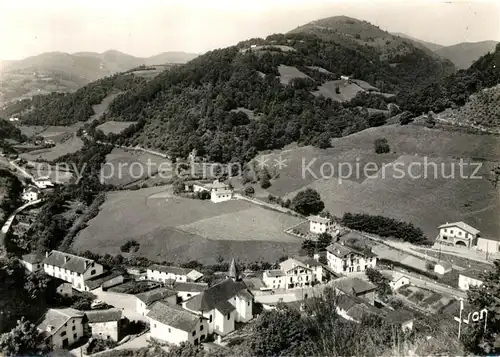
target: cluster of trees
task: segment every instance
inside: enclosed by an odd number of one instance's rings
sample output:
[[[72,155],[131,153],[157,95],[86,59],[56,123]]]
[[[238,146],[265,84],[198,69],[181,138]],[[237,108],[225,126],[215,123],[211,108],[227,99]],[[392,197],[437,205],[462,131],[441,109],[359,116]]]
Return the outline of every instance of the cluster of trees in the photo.
[[[378,215],[372,215],[357,213],[345,213],[342,218],[341,224],[342,224],[351,229],[361,231],[378,235],[382,237],[391,237],[415,244],[422,243],[426,240],[422,230],[416,227],[411,223],[398,221],[398,220]]]
[[[379,271],[375,269],[371,268],[366,268],[365,273],[371,283],[372,282],[377,288],[377,292],[381,297],[385,297],[392,294],[392,290],[389,284],[390,280]]]
[[[325,251],[328,246],[333,242],[333,237],[328,233],[322,233],[318,236],[316,242],[310,239],[306,239],[302,242],[301,247],[301,252],[308,256],[312,257],[316,253],[323,251]]]
[[[301,214],[306,216],[311,215],[316,215],[323,211],[325,207],[324,203],[321,199],[320,194],[316,190],[309,188],[305,189],[305,190],[298,192],[296,196],[291,200],[291,205],[292,209]]]
[[[388,153],[390,152],[390,146],[387,139],[385,138],[379,138],[374,141],[374,145],[375,153],[379,154]]]
[[[22,142],[26,140],[26,135],[22,134],[21,130],[14,125],[10,122],[0,117],[0,141],[7,139],[16,140],[14,141]]]
[[[3,224],[7,218],[15,209],[21,205],[21,194],[23,190],[22,184],[17,177],[7,170],[0,169],[0,187],[2,191],[2,197],[0,200],[0,224]]]
[[[120,251],[128,253],[132,251],[132,252],[136,252],[138,251],[140,247],[140,243],[135,240],[131,239],[133,240],[128,240],[127,242],[120,246]]]

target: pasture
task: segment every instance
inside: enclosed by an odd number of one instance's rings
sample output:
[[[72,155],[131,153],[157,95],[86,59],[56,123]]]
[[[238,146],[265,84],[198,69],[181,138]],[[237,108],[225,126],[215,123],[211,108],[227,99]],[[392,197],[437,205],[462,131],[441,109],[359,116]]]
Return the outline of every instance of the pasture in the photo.
[[[54,147],[39,149],[21,154],[20,157],[28,161],[34,161],[39,160],[52,161],[58,158],[67,154],[73,153],[79,150],[83,147],[83,141],[78,137],[74,134],[70,134],[70,137],[66,138],[63,142],[56,142],[56,145]]]
[[[364,90],[361,86],[355,83],[344,80],[335,80],[331,81],[328,81],[319,86],[317,91],[311,93],[316,96],[322,95],[327,98],[330,98],[335,101],[343,102],[348,101],[354,98],[359,92],[363,92]],[[368,85],[368,83],[364,82]]]
[[[332,140],[332,148],[322,150],[311,147],[294,148],[266,154],[269,164],[280,157],[286,161],[286,167],[279,171],[279,177],[273,180],[268,192],[276,196],[291,197],[304,188],[310,187],[319,191],[328,211],[339,216],[346,212],[360,212],[386,216],[414,223],[432,240],[438,235],[436,227],[445,222],[462,220],[478,228],[486,235],[498,235],[500,231],[498,193],[488,179],[490,169],[500,161],[500,138],[492,136],[483,136],[411,126],[390,125],[366,130],[349,136]],[[392,152],[385,154],[375,154],[373,143],[376,138],[387,138]],[[476,163],[480,170],[472,177],[475,166],[463,166],[463,176],[460,172],[460,158],[465,163]],[[403,177],[399,171],[403,169]]]
[[[171,188],[155,187],[132,191],[121,191],[109,193],[106,201],[101,207],[100,213],[88,222],[88,226],[77,235],[73,247],[76,251],[87,250],[102,253],[116,254],[120,252],[120,246],[131,238],[140,242],[140,249],[136,254],[158,261],[185,262],[191,260],[198,260],[205,263],[214,262],[219,255],[227,259],[233,258],[246,261],[260,260],[274,262],[282,256],[297,253],[300,248],[300,239],[286,234],[282,231],[298,222],[296,218],[257,207],[248,202],[235,200],[216,204],[211,202],[173,196]]]
[[[110,134],[110,133],[114,134],[118,134],[130,126],[137,123],[138,122],[124,122],[112,121],[108,121],[96,127],[96,129],[100,130],[106,135]]]
[[[309,76],[304,73],[300,71],[295,67],[283,65],[279,65],[278,70],[280,74],[280,80],[281,84],[286,85],[287,85],[295,78],[310,78]]]

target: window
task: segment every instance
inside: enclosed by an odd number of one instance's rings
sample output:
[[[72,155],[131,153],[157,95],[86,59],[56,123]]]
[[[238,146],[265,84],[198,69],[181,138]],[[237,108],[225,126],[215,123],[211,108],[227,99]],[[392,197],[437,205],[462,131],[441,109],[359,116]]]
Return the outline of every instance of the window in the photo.
[[[96,272],[96,270],[94,269],[91,270],[91,275],[94,275]]]
[[[66,335],[66,331],[64,331],[59,335],[62,337]]]
[[[444,232],[447,232],[447,229],[445,227]]]
[[[453,230],[450,230],[450,233],[453,234]]]
[[[204,327],[203,325],[200,325],[200,331],[203,331]]]
[[[196,335],[196,331],[195,329],[192,333],[192,336],[195,336]]]
[[[227,320],[230,320],[230,316],[231,316],[229,312],[227,315]]]
[[[73,339],[77,339],[77,334],[75,334],[77,333],[73,334]]]
[[[171,329],[169,327],[168,329],[168,333],[171,333]]]
[[[209,321],[211,324],[212,320],[212,315],[209,315]]]
[[[250,302],[247,302],[247,306],[250,306]]]
[[[462,231],[458,231],[458,235],[462,235]]]
[[[76,326],[72,326],[72,330],[75,331],[76,330]]]

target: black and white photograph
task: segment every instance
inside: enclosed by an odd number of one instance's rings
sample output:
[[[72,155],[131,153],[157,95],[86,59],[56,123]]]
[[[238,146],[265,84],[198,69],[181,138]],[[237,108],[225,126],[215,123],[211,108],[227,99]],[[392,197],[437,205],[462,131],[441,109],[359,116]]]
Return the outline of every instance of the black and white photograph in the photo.
[[[500,0],[0,0],[0,357],[345,357],[500,356]]]

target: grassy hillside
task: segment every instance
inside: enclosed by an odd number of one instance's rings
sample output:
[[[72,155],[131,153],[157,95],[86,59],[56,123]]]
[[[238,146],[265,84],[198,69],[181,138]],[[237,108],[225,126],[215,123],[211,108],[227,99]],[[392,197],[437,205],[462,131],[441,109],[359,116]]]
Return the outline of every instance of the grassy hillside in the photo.
[[[169,63],[184,63],[194,58],[196,54],[177,52],[166,52],[148,58],[137,57],[114,50],[110,50],[103,53],[87,52],[81,52],[72,54],[60,52],[49,52],[16,61],[2,61],[0,72],[2,83],[0,90],[0,104],[15,100],[53,92],[66,92],[73,91],[93,81],[119,72],[123,72],[142,65],[159,65]]]
[[[392,33],[393,35],[407,39],[421,44],[426,47],[432,51],[436,51],[446,46],[442,45],[426,41],[421,40],[403,33]]]
[[[483,41],[473,43],[465,42],[450,46],[440,48],[434,51],[439,55],[452,61],[457,68],[458,69],[466,69],[470,67],[475,61],[489,52],[493,52],[495,48],[498,43],[497,41]]]
[[[320,193],[326,207],[332,214],[341,215],[346,212],[360,212],[386,216],[410,222],[421,228],[428,237],[434,239],[437,233],[436,227],[444,222],[463,220],[480,229],[484,235],[499,236],[500,226],[497,217],[500,213],[498,205],[498,193],[488,179],[491,170],[500,160],[500,138],[493,136],[482,136],[410,126],[392,125],[369,129],[332,141],[332,148],[322,150],[308,146],[277,151],[267,156],[268,163],[275,163],[274,159],[284,159],[287,167],[277,171],[279,177],[273,180],[268,192],[274,195],[291,197],[297,192],[307,187],[312,187]],[[374,142],[377,138],[386,138],[391,148],[388,154],[374,154]],[[464,178],[460,176],[460,158],[466,163],[478,163],[481,170],[473,177],[482,176],[478,179],[471,177],[473,166],[464,166]],[[397,168],[405,171],[404,177],[398,174]],[[424,170],[425,162],[429,163],[426,177]],[[408,173],[413,162],[412,176]],[[437,172],[432,164],[437,163]],[[453,173],[453,178],[447,178]]]

